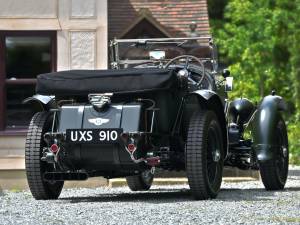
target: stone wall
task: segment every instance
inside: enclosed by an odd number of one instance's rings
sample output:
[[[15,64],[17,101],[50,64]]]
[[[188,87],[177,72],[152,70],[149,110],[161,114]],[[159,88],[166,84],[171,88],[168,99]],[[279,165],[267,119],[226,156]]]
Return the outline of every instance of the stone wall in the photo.
[[[103,0],[25,0],[0,0],[0,30],[57,30],[57,66],[58,70],[75,69],[98,69],[107,67],[107,1]]]
[[[52,30],[57,30],[57,70],[80,69],[103,69],[107,68],[107,11],[107,0],[0,0],[0,31],[35,31],[39,30],[43,31]],[[20,134],[15,136],[0,136],[0,170],[12,170],[24,168],[24,152],[25,134],[20,136]]]
[[[58,32],[58,70],[73,69],[86,69],[107,68],[107,62],[107,2],[102,0],[59,0],[59,20],[62,30]]]

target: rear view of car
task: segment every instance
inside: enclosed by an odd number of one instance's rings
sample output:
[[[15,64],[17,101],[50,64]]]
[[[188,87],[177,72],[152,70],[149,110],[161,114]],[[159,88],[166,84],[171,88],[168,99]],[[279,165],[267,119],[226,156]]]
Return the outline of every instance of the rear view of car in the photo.
[[[24,101],[33,105],[37,112],[31,120],[26,141],[25,160],[28,183],[33,196],[37,199],[58,199],[65,180],[85,180],[91,177],[101,176],[106,178],[125,177],[131,191],[148,190],[151,186],[156,168],[186,172],[192,196],[196,199],[208,199],[217,197],[220,190],[224,165],[244,169],[260,170],[263,183],[267,190],[283,189],[286,182],[288,169],[288,144],[286,128],[280,112],[285,109],[284,99],[274,93],[263,98],[260,104],[256,106],[247,99],[243,98],[230,102],[226,93],[232,89],[232,80],[228,71],[218,72],[216,48],[211,37],[197,37],[193,38],[137,39],[112,40],[111,45],[111,65],[113,69],[105,70],[73,70],[39,75],[37,79],[36,94]],[[245,129],[251,129],[251,137],[245,134]]]

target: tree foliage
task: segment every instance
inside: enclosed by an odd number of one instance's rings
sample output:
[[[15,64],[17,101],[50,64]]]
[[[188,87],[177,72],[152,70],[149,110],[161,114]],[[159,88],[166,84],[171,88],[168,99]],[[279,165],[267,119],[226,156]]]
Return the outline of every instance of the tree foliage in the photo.
[[[223,10],[225,15],[222,18],[217,16],[212,17],[211,25],[213,26],[213,33],[216,38],[219,47],[221,58],[229,67],[235,80],[235,90],[231,95],[232,98],[239,97],[246,97],[256,101],[260,101],[262,97],[269,94],[272,90],[276,90],[277,94],[283,96],[288,103],[287,119],[289,126],[290,148],[295,157],[293,159],[299,159],[300,151],[300,109],[300,4],[300,0],[246,0],[242,1],[238,0],[228,0],[227,4]]]

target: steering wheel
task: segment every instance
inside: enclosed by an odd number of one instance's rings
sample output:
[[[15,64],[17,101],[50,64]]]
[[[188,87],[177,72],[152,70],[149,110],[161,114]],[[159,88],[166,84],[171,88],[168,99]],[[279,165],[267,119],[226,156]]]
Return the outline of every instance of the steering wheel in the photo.
[[[188,70],[189,65],[189,61],[191,60],[195,60],[196,62],[200,64],[200,65],[203,69],[203,75],[202,75],[200,80],[199,81],[198,83],[197,81],[197,85],[200,86],[200,85],[204,79],[206,75],[205,72],[205,67],[202,61],[196,57],[191,55],[182,55],[178,56],[170,60],[165,64],[164,68],[167,68],[176,61],[180,59],[185,59],[185,64],[184,69]]]

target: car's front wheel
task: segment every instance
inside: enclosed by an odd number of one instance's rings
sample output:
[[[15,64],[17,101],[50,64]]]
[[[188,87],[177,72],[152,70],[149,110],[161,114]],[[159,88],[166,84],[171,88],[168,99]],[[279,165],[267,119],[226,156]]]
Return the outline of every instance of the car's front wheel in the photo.
[[[186,169],[188,180],[192,195],[195,199],[204,200],[216,197],[220,189],[222,178],[224,155],[223,137],[221,128],[219,122],[215,113],[207,110],[203,110],[194,113],[190,121],[187,138],[186,147]]]
[[[279,190],[284,188],[288,175],[289,156],[287,131],[286,126],[283,119],[279,118],[277,122],[276,127],[273,134],[276,141],[276,148],[274,150],[275,154],[273,159],[268,161],[259,163],[261,178],[266,190]]]
[[[44,180],[43,176],[46,171],[53,171],[53,166],[42,161],[41,160],[43,149],[46,145],[43,137],[46,132],[51,130],[52,120],[52,113],[48,112],[37,112],[33,117],[30,123],[27,135],[25,149],[25,164],[28,184],[31,192],[34,198],[38,200],[57,199],[59,196],[63,187],[64,182],[62,181],[48,182]]]

